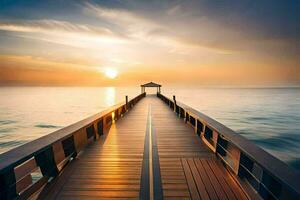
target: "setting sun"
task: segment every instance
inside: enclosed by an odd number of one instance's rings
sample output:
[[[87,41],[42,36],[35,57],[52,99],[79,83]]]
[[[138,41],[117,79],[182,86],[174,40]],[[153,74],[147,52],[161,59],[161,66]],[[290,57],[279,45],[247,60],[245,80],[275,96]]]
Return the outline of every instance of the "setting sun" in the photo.
[[[118,73],[118,71],[114,69],[110,68],[106,68],[108,69],[105,69],[105,74],[108,78],[113,79],[117,77]]]

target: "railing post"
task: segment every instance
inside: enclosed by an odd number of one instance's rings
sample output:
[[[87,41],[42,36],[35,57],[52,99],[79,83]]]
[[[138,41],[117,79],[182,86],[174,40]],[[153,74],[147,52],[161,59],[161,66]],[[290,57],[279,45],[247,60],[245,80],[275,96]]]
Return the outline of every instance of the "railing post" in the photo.
[[[187,111],[185,111],[185,117],[184,120],[186,124],[189,120],[189,115]]]
[[[175,113],[176,111],[176,104],[177,106],[176,102],[176,98],[174,94],[173,97],[174,105],[174,109],[173,109]]]
[[[126,106],[126,112],[128,109],[128,96],[126,94],[125,98]]]

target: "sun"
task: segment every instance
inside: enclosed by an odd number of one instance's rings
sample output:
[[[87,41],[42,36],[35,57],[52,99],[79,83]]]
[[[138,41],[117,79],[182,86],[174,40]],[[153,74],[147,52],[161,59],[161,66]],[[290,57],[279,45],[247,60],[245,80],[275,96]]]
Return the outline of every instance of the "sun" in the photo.
[[[118,71],[116,69],[110,68],[106,68],[104,72],[105,76],[111,79],[115,79],[118,75]]]

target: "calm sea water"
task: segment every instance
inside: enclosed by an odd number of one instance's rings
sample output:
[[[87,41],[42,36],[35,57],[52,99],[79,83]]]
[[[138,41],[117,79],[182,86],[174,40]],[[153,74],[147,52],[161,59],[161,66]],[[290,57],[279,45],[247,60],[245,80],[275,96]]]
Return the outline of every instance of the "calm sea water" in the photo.
[[[255,89],[211,88],[193,88],[163,87],[162,92],[168,96],[176,95],[177,100],[185,103],[214,118],[252,141],[272,154],[292,166],[300,170],[300,88]],[[124,100],[125,95],[133,97],[141,92],[138,87],[119,88],[109,87],[93,87],[89,88],[71,87],[1,87],[0,92],[0,154],[15,147],[49,133],[80,120],[119,102]]]

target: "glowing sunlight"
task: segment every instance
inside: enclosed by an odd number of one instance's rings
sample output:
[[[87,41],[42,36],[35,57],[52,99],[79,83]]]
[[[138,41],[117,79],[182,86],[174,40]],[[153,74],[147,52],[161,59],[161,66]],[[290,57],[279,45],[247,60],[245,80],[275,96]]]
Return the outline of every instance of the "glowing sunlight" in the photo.
[[[116,69],[110,68],[106,68],[108,69],[105,69],[104,73],[106,77],[110,78],[111,79],[115,79],[118,75],[118,71]]]

